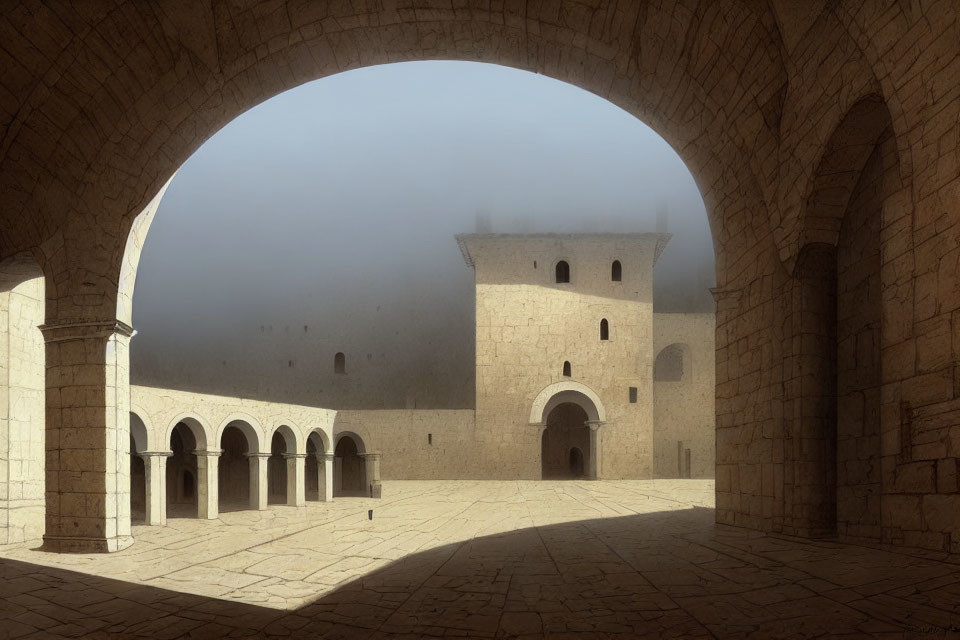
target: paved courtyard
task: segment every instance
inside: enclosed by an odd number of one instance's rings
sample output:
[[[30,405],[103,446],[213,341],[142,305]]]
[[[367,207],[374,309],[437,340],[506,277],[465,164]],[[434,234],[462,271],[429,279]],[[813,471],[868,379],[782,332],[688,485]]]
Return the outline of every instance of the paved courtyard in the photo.
[[[171,519],[167,527],[135,527],[136,545],[113,555],[58,555],[23,549],[4,552],[0,560],[0,638],[207,638],[236,637],[371,638],[473,637],[478,638],[657,638],[960,637],[960,563],[955,559],[773,537],[713,524],[713,482],[692,480],[581,482],[387,482],[382,500],[340,499],[333,503],[226,513],[219,520]]]

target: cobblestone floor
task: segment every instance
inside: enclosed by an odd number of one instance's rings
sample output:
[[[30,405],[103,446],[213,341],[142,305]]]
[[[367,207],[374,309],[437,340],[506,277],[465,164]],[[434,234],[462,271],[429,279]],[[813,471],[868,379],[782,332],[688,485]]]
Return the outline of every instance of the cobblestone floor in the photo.
[[[665,481],[579,482],[388,482],[382,500],[356,499],[224,514],[218,521],[171,519],[167,527],[135,527],[136,545],[112,555],[58,555],[28,550],[6,550],[0,558],[0,638],[205,638],[238,637],[369,638],[475,637],[480,638],[708,638],[919,637],[960,638],[960,565],[958,559],[767,536],[714,524],[712,481]]]

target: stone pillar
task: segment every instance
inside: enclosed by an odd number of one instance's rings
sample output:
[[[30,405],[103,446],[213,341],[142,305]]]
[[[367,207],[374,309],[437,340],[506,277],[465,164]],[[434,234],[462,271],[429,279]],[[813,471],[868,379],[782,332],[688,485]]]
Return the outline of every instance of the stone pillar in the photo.
[[[596,480],[602,477],[601,453],[602,441],[600,428],[606,423],[599,421],[591,421],[585,423],[590,430],[590,453],[587,461],[586,478],[592,480]]]
[[[161,452],[145,452],[138,454],[144,460],[146,492],[146,525],[166,525],[166,459],[171,456],[173,452],[163,451]]]
[[[56,552],[113,552],[131,546],[129,460],[129,344],[132,328],[118,320],[51,323],[41,326],[46,345],[45,486],[46,519],[43,549]]]
[[[222,450],[210,450],[202,451],[198,450],[193,452],[197,459],[197,500],[198,510],[197,517],[201,519],[218,519],[219,492],[218,473],[218,460]]]
[[[368,496],[374,498],[381,498],[382,494],[382,489],[380,481],[380,463],[381,453],[366,453],[360,455],[364,458],[365,464],[365,473],[368,491]]]
[[[318,453],[316,455],[317,461],[319,497],[320,501],[328,502],[333,500],[333,490],[334,454]]]
[[[287,471],[287,487],[286,493],[288,506],[305,506],[305,461],[307,454],[303,453],[284,453],[284,458],[286,459]]]
[[[249,490],[250,508],[257,510],[266,510],[268,507],[268,461],[271,455],[270,453],[249,453],[245,455],[250,459],[250,472],[249,476],[250,482]]]

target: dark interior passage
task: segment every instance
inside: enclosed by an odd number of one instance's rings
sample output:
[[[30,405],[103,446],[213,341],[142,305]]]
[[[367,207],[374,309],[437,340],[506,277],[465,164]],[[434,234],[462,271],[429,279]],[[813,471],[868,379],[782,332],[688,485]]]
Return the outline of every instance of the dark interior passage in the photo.
[[[246,435],[237,427],[228,426],[224,431],[220,443],[222,451],[218,467],[219,511],[224,511],[248,509],[250,505],[250,460],[245,454],[251,451]]]
[[[561,403],[548,414],[541,442],[542,479],[572,479],[585,477],[586,469],[586,458],[589,454],[590,440],[589,428],[585,424],[588,419],[586,412],[579,405],[572,403]]]
[[[366,496],[366,485],[364,459],[359,455],[357,444],[351,436],[342,436],[338,441],[335,451],[334,468],[334,496]]]
[[[197,484],[197,459],[194,452],[197,446],[195,438],[189,427],[183,423],[178,423],[172,431],[169,444],[173,455],[167,459],[166,475],[167,517],[197,517],[198,513]]]

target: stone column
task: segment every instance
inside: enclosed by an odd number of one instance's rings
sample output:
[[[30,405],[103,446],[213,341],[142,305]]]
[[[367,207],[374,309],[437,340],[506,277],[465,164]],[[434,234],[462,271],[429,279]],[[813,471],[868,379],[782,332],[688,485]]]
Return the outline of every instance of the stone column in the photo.
[[[51,322],[40,327],[46,343],[45,488],[46,519],[43,549],[56,552],[113,552],[131,546],[129,466],[129,343],[132,327],[112,319],[104,321]]]
[[[368,496],[374,498],[381,498],[382,494],[382,489],[380,481],[380,463],[381,453],[366,453],[360,455],[364,458],[365,464],[365,473],[368,492]]]
[[[585,423],[590,430],[590,452],[587,463],[586,475],[587,479],[596,480],[600,478],[602,473],[602,467],[601,463],[602,459],[601,452],[602,441],[600,428],[606,423],[599,421],[591,421]]]
[[[318,453],[316,455],[317,461],[319,497],[320,501],[328,502],[333,500],[333,486],[334,458],[334,454]]]
[[[306,453],[284,453],[284,458],[286,459],[287,471],[287,488],[286,493],[288,506],[305,506],[305,465]]]
[[[270,453],[249,453],[245,455],[250,459],[250,484],[249,488],[250,508],[257,510],[266,510],[268,507],[268,461],[271,455]]]
[[[146,492],[146,525],[166,525],[166,462],[168,457],[172,456],[172,452],[167,451],[159,452],[145,452],[138,454],[144,460]]]
[[[210,450],[202,451],[198,450],[193,452],[197,459],[197,500],[198,510],[197,517],[201,519],[218,519],[219,492],[218,473],[218,460],[223,450]]]

